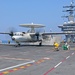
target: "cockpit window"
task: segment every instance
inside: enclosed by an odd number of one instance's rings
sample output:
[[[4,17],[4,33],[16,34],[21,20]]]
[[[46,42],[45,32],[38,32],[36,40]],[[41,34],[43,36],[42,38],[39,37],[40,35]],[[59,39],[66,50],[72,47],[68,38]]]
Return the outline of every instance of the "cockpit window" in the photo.
[[[16,35],[15,33],[14,35]]]
[[[22,35],[23,37],[23,34]]]
[[[25,32],[21,32],[24,34],[25,34]]]
[[[23,36],[23,33],[19,34],[21,33],[16,33],[13,35],[18,36]]]

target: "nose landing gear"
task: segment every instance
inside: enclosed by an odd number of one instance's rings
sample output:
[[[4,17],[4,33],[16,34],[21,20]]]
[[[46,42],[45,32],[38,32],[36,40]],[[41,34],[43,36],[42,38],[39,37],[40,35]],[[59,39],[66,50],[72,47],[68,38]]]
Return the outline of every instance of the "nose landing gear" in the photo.
[[[42,46],[42,39],[39,44],[39,46]]]
[[[21,44],[17,41],[15,42],[18,44],[14,46],[16,47],[21,46]]]

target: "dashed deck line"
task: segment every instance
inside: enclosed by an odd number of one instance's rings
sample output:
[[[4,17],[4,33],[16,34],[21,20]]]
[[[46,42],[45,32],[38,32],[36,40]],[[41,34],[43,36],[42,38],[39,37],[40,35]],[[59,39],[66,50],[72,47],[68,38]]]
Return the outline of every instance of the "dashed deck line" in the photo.
[[[30,65],[36,61],[34,60],[32,61],[20,64],[13,66],[2,69],[0,69],[0,73],[1,71],[0,75],[8,74],[8,73],[16,71],[22,68],[22,66],[26,65],[25,66],[27,67],[32,66]],[[25,68],[26,67],[24,67],[24,68]],[[10,70],[11,70],[11,71],[10,72]]]
[[[13,60],[30,60],[32,59],[24,58],[16,58],[8,57],[0,56],[0,59],[4,59]]]
[[[44,75],[47,75],[59,66],[68,59],[73,55],[75,54],[74,52],[72,53],[70,54],[72,55],[70,55],[65,58],[60,62],[56,65],[46,72],[45,71]]]
[[[40,64],[46,61],[46,60],[50,60],[51,59],[47,57],[43,57],[45,58],[39,59],[39,60],[34,62],[34,61],[31,62],[27,64],[24,63],[19,65],[14,66],[3,69],[0,70],[1,71],[0,75],[3,75],[11,73],[22,69],[25,69],[33,65],[34,64]],[[22,66],[21,67],[21,65],[22,65]]]

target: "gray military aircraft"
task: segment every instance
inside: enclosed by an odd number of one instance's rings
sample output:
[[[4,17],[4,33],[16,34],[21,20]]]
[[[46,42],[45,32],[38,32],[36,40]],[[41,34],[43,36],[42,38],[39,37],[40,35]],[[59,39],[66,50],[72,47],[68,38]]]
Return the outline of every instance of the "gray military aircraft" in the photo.
[[[58,35],[71,34],[75,34],[75,33],[67,32],[69,33],[61,32],[50,32],[46,33],[46,32],[41,33],[39,32],[35,32],[35,28],[41,28],[46,27],[41,24],[35,24],[31,23],[33,24],[20,24],[21,27],[26,27],[31,29],[26,32],[14,32],[12,31],[8,33],[4,32],[0,32],[0,34],[6,34],[10,35],[12,40],[16,42],[18,46],[19,45],[20,47],[21,43],[30,42],[39,42],[39,45],[42,45],[42,42],[43,38],[49,35]]]

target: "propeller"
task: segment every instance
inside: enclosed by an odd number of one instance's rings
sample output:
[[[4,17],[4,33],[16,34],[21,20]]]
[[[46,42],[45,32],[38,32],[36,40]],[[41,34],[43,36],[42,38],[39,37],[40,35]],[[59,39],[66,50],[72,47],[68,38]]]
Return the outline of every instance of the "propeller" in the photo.
[[[38,41],[40,36],[40,33],[37,32],[35,35],[36,35],[37,39]]]
[[[37,29],[36,30],[36,34],[35,35],[37,36],[37,40],[42,40],[40,39],[41,33],[44,33],[44,29],[39,28]]]
[[[9,35],[12,37],[14,34],[15,31],[16,33],[16,29],[13,27],[9,27],[8,30]]]
[[[13,31],[12,31],[8,34],[12,37],[14,33]]]
[[[16,33],[16,29],[13,27],[9,27],[8,29],[7,27],[5,34],[4,32],[6,40],[11,40],[11,38],[14,34],[15,31]],[[9,35],[6,35],[7,34]]]

